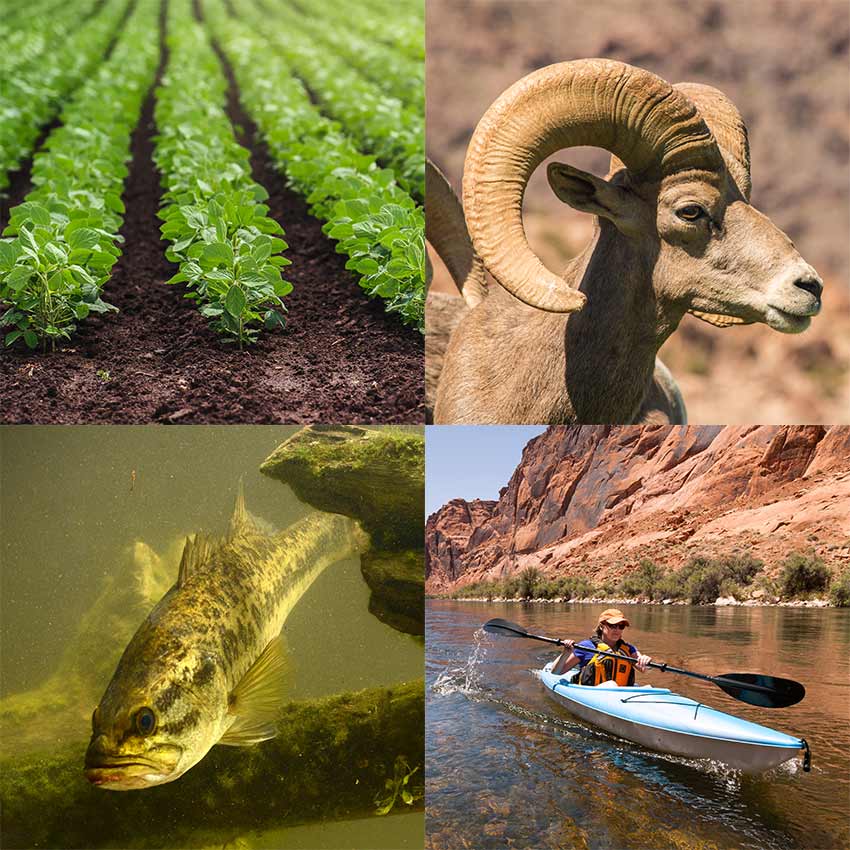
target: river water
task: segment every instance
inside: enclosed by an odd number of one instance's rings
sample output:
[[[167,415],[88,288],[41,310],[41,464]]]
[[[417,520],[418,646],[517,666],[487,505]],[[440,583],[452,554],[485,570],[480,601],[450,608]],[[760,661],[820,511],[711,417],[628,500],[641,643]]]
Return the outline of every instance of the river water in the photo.
[[[808,692],[803,702],[785,709],[763,709],[736,701],[711,684],[651,669],[637,681],[667,688],[719,709],[808,740],[812,753],[812,772],[803,773],[801,760],[793,760],[765,774],[749,777],[718,763],[688,760],[646,750],[584,724],[548,698],[533,672],[558,653],[544,642],[487,635],[478,629],[494,616],[520,623],[537,634],[578,639],[591,635],[603,606],[586,604],[482,603],[431,600],[426,603],[426,846],[432,850],[504,848],[841,848],[850,847],[850,722],[850,610],[830,609],[619,605],[632,623],[624,637],[658,661],[710,675],[755,671],[803,682]]]

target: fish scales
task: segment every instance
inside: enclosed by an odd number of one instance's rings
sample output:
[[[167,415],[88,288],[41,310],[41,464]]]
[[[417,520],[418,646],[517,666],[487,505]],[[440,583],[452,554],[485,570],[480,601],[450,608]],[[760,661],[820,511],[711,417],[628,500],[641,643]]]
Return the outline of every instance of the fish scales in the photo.
[[[262,533],[248,515],[240,493],[227,537],[217,541],[198,535],[187,542],[178,580],[148,615],[128,645],[93,717],[93,735],[86,757],[86,773],[91,782],[102,787],[122,790],[172,781],[200,760],[215,743],[251,744],[275,734],[270,715],[279,694],[272,676],[281,673],[276,640],[289,613],[314,580],[328,565],[358,551],[363,541],[362,533],[351,519],[333,514],[311,514],[282,533],[270,536]]]

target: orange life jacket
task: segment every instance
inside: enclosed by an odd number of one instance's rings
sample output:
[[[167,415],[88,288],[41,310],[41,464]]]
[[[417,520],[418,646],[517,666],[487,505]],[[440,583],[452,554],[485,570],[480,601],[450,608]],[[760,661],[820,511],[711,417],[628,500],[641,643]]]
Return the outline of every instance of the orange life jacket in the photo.
[[[604,682],[613,680],[620,686],[630,686],[634,684],[635,678],[635,665],[625,660],[621,660],[602,655],[595,654],[582,670],[580,677],[580,684],[594,686]],[[596,649],[619,654],[627,658],[632,658],[625,643],[621,640],[613,649],[607,645],[599,638],[594,636],[590,638]]]

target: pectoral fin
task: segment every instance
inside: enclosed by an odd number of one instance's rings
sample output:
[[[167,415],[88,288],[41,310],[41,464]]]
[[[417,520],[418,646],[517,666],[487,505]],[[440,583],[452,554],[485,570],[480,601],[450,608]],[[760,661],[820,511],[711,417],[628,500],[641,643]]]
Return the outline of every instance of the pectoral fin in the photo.
[[[285,644],[279,635],[270,642],[230,695],[229,713],[235,715],[235,721],[217,743],[238,746],[252,745],[271,738],[277,734],[276,722],[285,699],[285,689],[287,666]]]

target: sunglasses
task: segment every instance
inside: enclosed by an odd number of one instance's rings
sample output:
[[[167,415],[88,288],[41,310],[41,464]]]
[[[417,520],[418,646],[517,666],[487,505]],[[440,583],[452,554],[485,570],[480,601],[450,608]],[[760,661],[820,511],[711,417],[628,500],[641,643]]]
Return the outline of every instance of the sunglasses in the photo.
[[[622,630],[627,626],[623,623],[613,624],[607,621],[603,624],[610,628]]]

